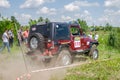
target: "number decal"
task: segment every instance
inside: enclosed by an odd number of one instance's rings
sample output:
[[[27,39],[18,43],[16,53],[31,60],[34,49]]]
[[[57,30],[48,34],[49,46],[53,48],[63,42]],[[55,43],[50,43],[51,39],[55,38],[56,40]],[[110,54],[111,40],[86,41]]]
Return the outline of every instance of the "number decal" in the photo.
[[[75,37],[74,42],[74,47],[76,48],[81,47],[80,37]]]
[[[80,41],[74,41],[74,47],[76,48],[81,47],[81,45]]]

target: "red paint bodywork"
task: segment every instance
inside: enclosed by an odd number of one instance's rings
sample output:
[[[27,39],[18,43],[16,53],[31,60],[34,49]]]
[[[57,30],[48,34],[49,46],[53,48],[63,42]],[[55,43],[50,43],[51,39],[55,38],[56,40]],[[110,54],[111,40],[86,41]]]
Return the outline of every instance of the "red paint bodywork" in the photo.
[[[80,35],[75,36],[77,35],[72,35],[72,33],[70,33],[71,35],[70,36],[70,40],[58,40],[58,44],[63,45],[65,44],[69,45],[69,48],[71,52],[80,51],[82,51],[90,49],[90,42],[94,41],[92,40],[88,37],[83,35],[83,33],[80,27],[81,26],[76,25],[78,26],[74,25],[68,26],[71,28],[72,27],[76,27],[80,29]],[[51,54],[56,54],[58,50],[59,46],[55,46],[54,41],[50,41],[52,42],[48,42],[47,45],[46,54],[53,53]],[[75,38],[76,38],[80,39],[76,41]],[[77,48],[76,46],[77,44]]]

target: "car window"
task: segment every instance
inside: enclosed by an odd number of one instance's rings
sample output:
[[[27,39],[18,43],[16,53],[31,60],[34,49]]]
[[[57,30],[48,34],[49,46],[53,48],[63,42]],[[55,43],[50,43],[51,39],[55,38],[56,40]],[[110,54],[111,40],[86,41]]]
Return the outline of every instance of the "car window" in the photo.
[[[70,30],[73,36],[74,35],[80,35],[80,29],[77,27],[71,27]]]
[[[56,24],[55,28],[56,30],[56,38],[59,39],[65,39],[69,38],[69,32],[68,25],[66,24]]]

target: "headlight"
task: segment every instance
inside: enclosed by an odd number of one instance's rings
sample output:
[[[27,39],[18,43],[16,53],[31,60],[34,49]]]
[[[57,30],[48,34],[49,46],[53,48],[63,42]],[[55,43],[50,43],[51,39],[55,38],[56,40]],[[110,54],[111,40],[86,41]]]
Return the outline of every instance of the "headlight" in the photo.
[[[89,43],[91,42],[87,42],[87,45],[91,44]]]
[[[48,38],[48,42],[51,42],[50,38],[49,40]]]

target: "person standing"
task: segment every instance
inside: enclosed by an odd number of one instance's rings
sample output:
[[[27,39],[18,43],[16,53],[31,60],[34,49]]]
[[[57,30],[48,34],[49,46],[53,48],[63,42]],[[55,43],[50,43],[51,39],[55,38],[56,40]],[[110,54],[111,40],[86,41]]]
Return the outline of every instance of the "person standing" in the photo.
[[[13,46],[14,35],[12,30],[9,30],[8,33],[9,37],[9,41],[10,47],[14,47]]]
[[[94,39],[95,40],[99,41],[98,40],[99,34],[98,36],[97,32],[95,32]]]
[[[87,36],[91,39],[92,39],[92,32],[90,32],[91,33]]]
[[[21,38],[21,42],[25,41],[24,40],[23,35],[23,29],[22,26],[19,30],[19,34]]]
[[[20,46],[22,41],[21,34],[21,32],[19,31],[17,31],[17,35],[18,41],[18,46]]]
[[[2,36],[3,44],[3,46],[1,50],[2,50],[6,47],[7,47],[9,54],[10,52],[9,41],[8,30],[6,29]]]
[[[18,44],[18,46],[20,46],[24,40],[23,35],[23,30],[21,26],[19,30],[17,30],[17,32]]]
[[[25,44],[27,44],[27,41],[29,33],[28,29],[27,29],[23,32],[23,36]]]

